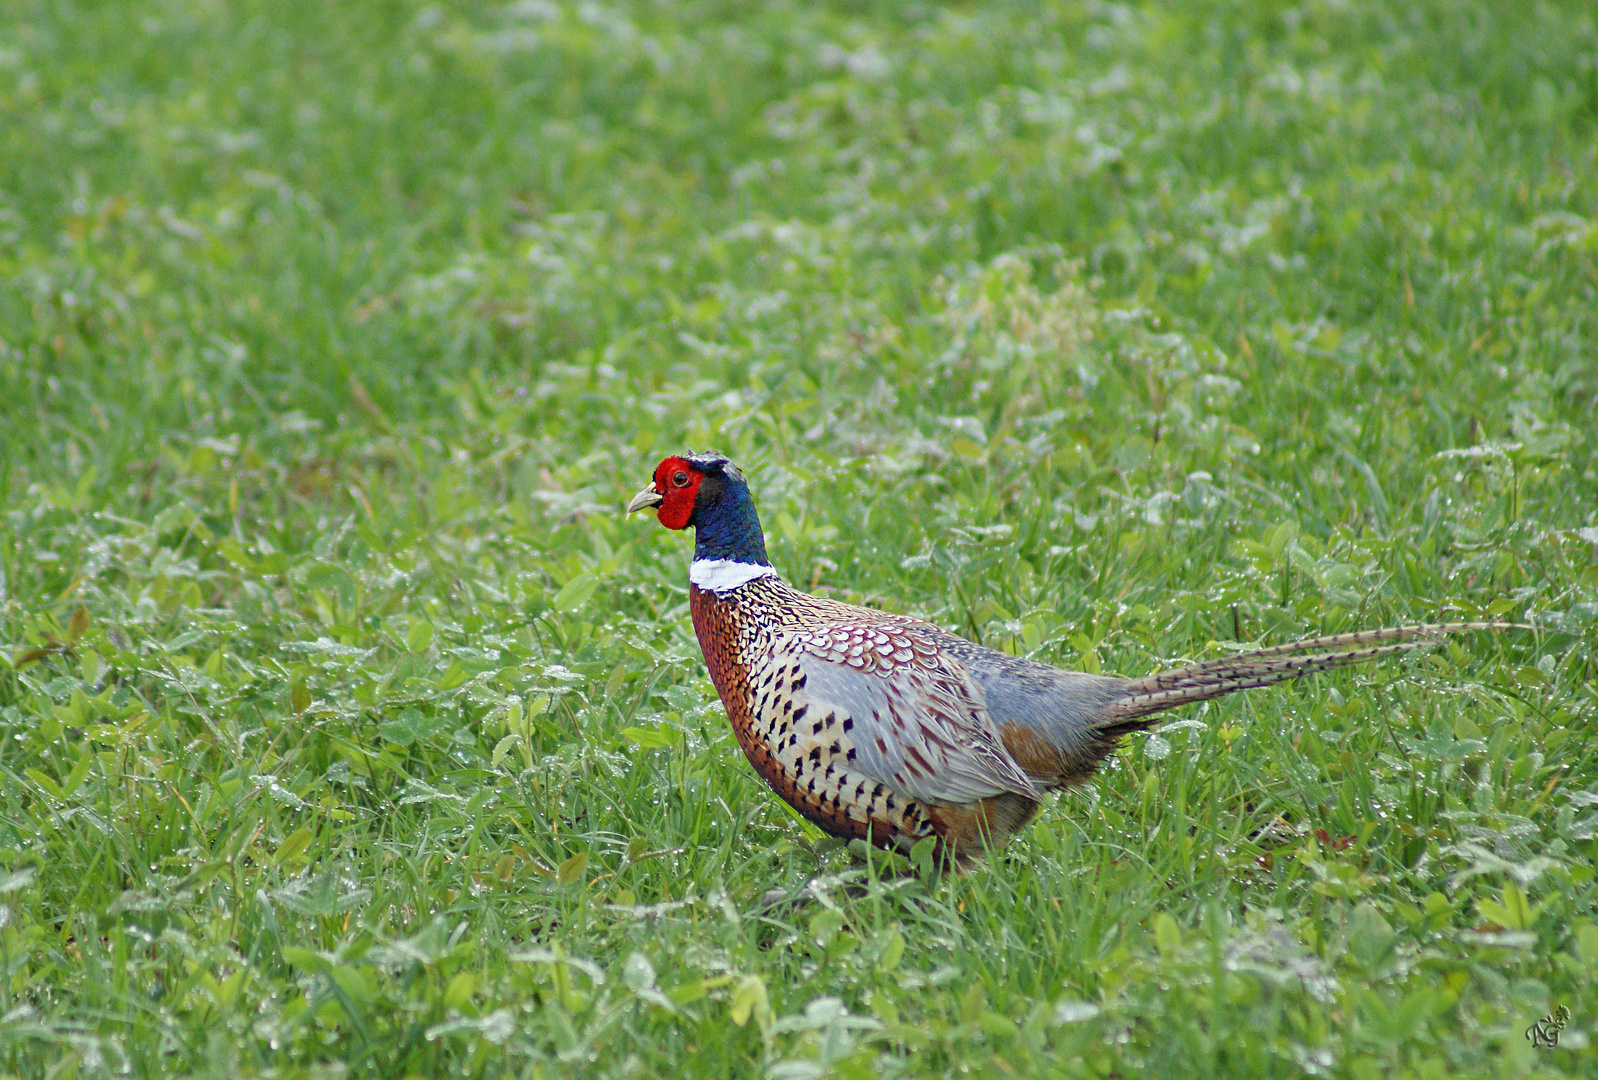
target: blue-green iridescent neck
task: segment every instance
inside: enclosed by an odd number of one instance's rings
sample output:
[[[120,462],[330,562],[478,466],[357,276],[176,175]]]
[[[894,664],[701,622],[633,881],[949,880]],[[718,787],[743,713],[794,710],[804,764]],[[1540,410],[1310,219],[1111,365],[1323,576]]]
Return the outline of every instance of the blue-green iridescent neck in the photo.
[[[723,560],[769,566],[763,534],[751,494],[741,474],[730,467],[707,476],[701,483],[701,504],[696,507],[692,522],[696,530],[694,560]],[[702,496],[719,494],[719,496],[707,502]]]

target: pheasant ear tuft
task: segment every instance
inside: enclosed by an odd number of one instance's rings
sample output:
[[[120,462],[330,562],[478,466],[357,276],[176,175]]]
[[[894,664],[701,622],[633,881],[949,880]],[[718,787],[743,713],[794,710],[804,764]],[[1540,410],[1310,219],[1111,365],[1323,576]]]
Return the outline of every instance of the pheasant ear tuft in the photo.
[[[715,451],[706,451],[697,453],[691,452],[684,457],[689,463],[703,472],[708,473],[731,467],[736,471],[736,467],[732,466],[729,458]]]

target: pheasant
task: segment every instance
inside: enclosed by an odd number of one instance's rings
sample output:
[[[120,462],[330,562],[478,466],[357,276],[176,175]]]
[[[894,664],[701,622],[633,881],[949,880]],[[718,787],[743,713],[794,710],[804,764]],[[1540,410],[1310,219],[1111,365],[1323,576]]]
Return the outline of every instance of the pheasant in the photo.
[[[1151,726],[1156,714],[1182,705],[1405,651],[1439,634],[1502,625],[1485,623],[1429,624],[1322,636],[1130,679],[1054,669],[980,646],[924,621],[802,593],[781,580],[770,563],[750,490],[740,471],[724,456],[707,453],[666,457],[652,481],[627,504],[628,513],[654,507],[663,527],[697,530],[689,590],[692,620],[711,678],[746,758],[777,794],[825,832],[906,852],[924,838],[936,838],[936,856],[959,866],[1001,846],[1034,817],[1046,793],[1086,781],[1125,734]]]

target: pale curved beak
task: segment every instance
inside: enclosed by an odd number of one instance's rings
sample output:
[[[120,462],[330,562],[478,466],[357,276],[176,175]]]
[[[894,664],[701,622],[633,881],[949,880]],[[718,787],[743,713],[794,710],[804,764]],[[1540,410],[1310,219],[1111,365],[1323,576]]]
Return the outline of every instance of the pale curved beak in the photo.
[[[662,495],[656,491],[652,481],[649,485],[635,495],[626,506],[626,512],[631,513],[647,508],[659,506],[663,501]]]

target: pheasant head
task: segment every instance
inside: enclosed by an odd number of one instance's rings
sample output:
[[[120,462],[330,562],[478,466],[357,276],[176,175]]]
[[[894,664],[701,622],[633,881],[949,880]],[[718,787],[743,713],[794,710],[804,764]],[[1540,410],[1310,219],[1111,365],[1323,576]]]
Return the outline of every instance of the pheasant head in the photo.
[[[661,525],[671,529],[695,528],[696,538],[691,582],[716,592],[759,577],[773,576],[754,502],[742,473],[724,455],[706,453],[666,457],[656,468],[652,481],[627,504],[628,512],[654,507]]]

